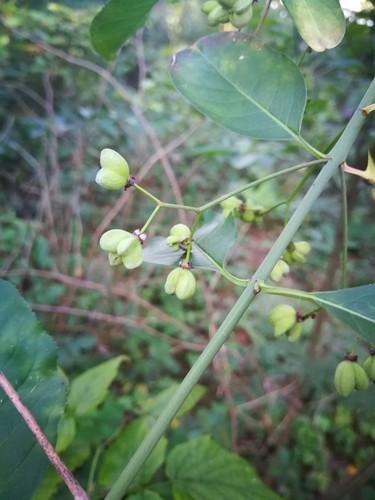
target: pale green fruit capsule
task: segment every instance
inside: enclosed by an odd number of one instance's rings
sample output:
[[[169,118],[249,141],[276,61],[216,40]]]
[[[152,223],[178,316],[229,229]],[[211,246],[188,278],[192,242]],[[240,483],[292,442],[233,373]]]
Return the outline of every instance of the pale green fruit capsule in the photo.
[[[365,390],[368,388],[369,384],[369,378],[367,374],[363,368],[357,362],[353,362],[352,365],[353,365],[353,369],[355,376],[355,389],[360,390]]]
[[[347,360],[342,360],[336,368],[334,376],[334,384],[338,393],[342,396],[346,397],[352,392],[355,387],[356,377],[355,372],[353,366],[355,362]]]
[[[365,361],[363,365],[363,368],[367,375],[370,381],[375,382],[375,355],[370,355]]]
[[[108,252],[108,258],[111,266],[115,266],[121,263],[128,269],[133,269],[140,266],[143,262],[142,247],[142,243],[145,239],[145,235],[140,235],[132,234],[126,231],[116,229],[110,230],[103,234],[99,242],[100,247],[104,250]]]
[[[346,398],[353,390],[355,385],[355,374],[352,366],[353,362],[348,360],[345,360],[340,362],[336,368],[334,378],[334,384],[338,393]]]
[[[170,234],[166,239],[166,241],[167,245],[172,246],[173,250],[178,250],[179,248],[179,244],[186,242],[190,237],[191,232],[187,225],[181,224],[175,224],[170,230]]]
[[[101,151],[100,160],[101,168],[97,174],[95,180],[97,184],[106,189],[113,190],[124,188],[129,178],[129,167],[127,162],[120,154],[113,150],[107,148]]]
[[[167,294],[175,294],[179,300],[185,300],[193,296],[195,292],[196,287],[196,283],[194,275],[190,270],[179,267],[170,272],[168,276],[164,287]]]
[[[100,248],[105,251],[112,253],[117,254],[117,248],[120,242],[125,239],[132,236],[129,232],[119,229],[113,229],[104,233],[101,237],[99,241]]]
[[[309,243],[305,241],[299,241],[301,242],[297,242],[293,243],[293,248],[291,251],[291,257],[293,261],[301,263],[305,262],[305,256],[311,251],[311,247]]]
[[[210,26],[215,26],[221,23],[225,23],[229,21],[229,15],[227,11],[220,5],[219,5],[208,14],[207,21]]]
[[[301,323],[297,322],[292,326],[292,328],[287,331],[287,337],[290,342],[294,342],[298,341],[301,335],[302,327]]]
[[[276,282],[280,281],[282,277],[289,273],[290,268],[289,267],[289,266],[284,260],[280,259],[279,260],[273,269],[270,274],[270,278],[271,280]]]
[[[220,205],[223,209],[223,213],[224,217],[227,217],[232,211],[236,210],[241,206],[242,202],[241,200],[235,197],[231,197],[227,199],[220,203]]]
[[[281,304],[272,309],[269,315],[269,320],[271,324],[274,328],[274,334],[276,337],[281,335],[292,329],[297,322],[296,311],[292,306],[285,304]]]
[[[212,10],[219,6],[219,3],[215,0],[209,0],[205,2],[204,2],[202,6],[201,5],[201,10],[204,14],[208,15]]]
[[[231,12],[230,15],[230,19],[229,19],[232,25],[239,29],[240,29],[248,25],[252,18],[252,6],[242,14],[238,14],[235,12]]]
[[[224,8],[229,9],[235,4],[236,0],[218,0],[219,2]]]
[[[236,0],[233,4],[233,11],[237,14],[242,14],[252,7],[253,1],[254,0]]]

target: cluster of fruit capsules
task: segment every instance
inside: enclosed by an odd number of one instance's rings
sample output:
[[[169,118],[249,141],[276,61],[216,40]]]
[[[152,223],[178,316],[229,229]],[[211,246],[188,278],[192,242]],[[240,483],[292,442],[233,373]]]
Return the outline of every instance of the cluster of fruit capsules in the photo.
[[[224,24],[229,22],[236,28],[240,29],[246,26],[250,21],[252,17],[253,0],[209,0],[204,2],[201,9],[203,13],[207,15],[207,21],[210,26],[216,26],[220,24]]]
[[[255,223],[261,221],[262,218],[266,211],[263,207],[259,206],[253,205],[248,201],[245,202],[240,199],[236,197],[230,197],[219,204],[223,210],[223,216],[226,217],[231,213],[237,218],[238,218],[244,222],[250,223],[255,222]]]
[[[270,275],[271,280],[277,282],[284,276],[288,274],[290,270],[290,265],[294,263],[305,263],[307,254],[311,251],[311,247],[309,243],[305,241],[298,241],[296,242],[290,242],[287,247],[282,256],[278,261],[275,266]]]
[[[336,368],[334,376],[334,384],[337,391],[341,396],[346,397],[355,389],[358,390],[365,390],[368,388],[370,381],[375,383],[375,349],[371,346],[369,349],[369,356],[365,361],[362,366],[358,363],[358,356],[350,353],[346,353],[343,361],[340,362]]]

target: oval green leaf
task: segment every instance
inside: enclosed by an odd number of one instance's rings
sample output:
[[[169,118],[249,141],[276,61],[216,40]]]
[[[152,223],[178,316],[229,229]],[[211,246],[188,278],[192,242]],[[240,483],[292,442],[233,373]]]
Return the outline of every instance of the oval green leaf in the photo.
[[[223,126],[240,134],[261,139],[282,140],[299,139],[300,127],[306,101],[306,92],[304,80],[297,66],[287,57],[274,51],[267,46],[245,34],[234,32],[227,32],[209,36],[200,40],[191,48],[182,51],[173,56],[170,66],[170,72],[172,80],[177,89],[201,112]]]
[[[312,49],[319,52],[335,47],[340,43],[344,36],[346,27],[346,21],[338,0],[282,0],[285,6],[292,18],[301,36]]]
[[[58,423],[63,411],[65,396],[64,378],[57,371],[56,363],[57,355],[55,343],[42,329],[35,316],[12,284],[0,280],[0,370],[4,373],[51,442],[55,441]],[[13,499],[31,498],[49,463],[42,449],[20,415],[0,388],[0,499]]]
[[[176,446],[168,455],[166,465],[166,472],[172,483],[173,489],[173,498],[180,500],[241,500],[246,499],[269,500],[276,500],[280,498],[268,488],[258,477],[252,466],[246,461],[238,456],[223,449],[208,436],[204,436]]]
[[[312,298],[331,315],[336,317],[343,322],[347,324],[356,331],[373,344],[375,344],[375,284],[340,290],[336,291],[322,292],[311,294]]]
[[[136,31],[139,28],[143,25],[149,12],[158,0],[110,0],[95,17],[90,28],[91,41],[94,48],[100,55],[106,59],[114,59],[117,51]]]

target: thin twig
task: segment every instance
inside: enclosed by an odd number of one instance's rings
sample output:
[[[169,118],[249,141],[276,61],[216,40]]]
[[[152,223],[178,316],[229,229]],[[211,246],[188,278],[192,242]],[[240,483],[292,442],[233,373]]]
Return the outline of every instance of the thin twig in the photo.
[[[2,371],[0,371],[0,385],[33,434],[47,456],[50,462],[54,467],[72,494],[75,500],[89,500],[89,497],[76,480],[70,471],[62,461],[45,435],[33,416],[24,404],[10,382]]]
[[[262,16],[254,32],[254,37],[257,35],[263,24],[268,14],[272,1],[273,0],[268,0],[266,7]]]

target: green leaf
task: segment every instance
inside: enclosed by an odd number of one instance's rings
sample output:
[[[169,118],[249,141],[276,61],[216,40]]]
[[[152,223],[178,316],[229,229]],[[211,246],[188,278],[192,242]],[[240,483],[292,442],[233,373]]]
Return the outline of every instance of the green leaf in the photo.
[[[109,386],[117,375],[120,364],[128,358],[122,355],[102,363],[88,370],[74,379],[70,386],[67,401],[68,407],[74,414],[78,416],[86,414],[90,412],[103,402],[108,392]]]
[[[260,480],[252,466],[246,461],[238,456],[227,451],[211,440],[210,436],[204,436],[176,446],[169,454],[166,463],[166,472],[173,485],[173,499],[178,500],[241,500],[245,499],[270,500],[275,500],[279,498]]]
[[[59,453],[65,450],[71,443],[73,441],[76,434],[76,422],[74,417],[70,413],[64,414],[59,423],[57,440],[55,449]]]
[[[56,436],[58,422],[63,411],[65,396],[64,378],[58,373],[56,366],[57,353],[55,343],[43,330],[27,304],[9,282],[0,281],[0,369],[9,380],[50,441],[54,443]],[[0,388],[0,499],[19,499],[31,497],[42,477],[49,462],[35,438],[13,405]]]
[[[285,6],[292,18],[301,36],[312,49],[318,52],[333,48],[339,44],[344,37],[346,25],[345,17],[341,8],[339,0],[282,0]]]
[[[127,39],[129,39],[144,23],[149,12],[158,0],[110,0],[95,17],[91,25],[90,32],[92,45],[97,52],[106,59],[114,59],[117,51]]]
[[[180,384],[174,383],[171,386],[154,397],[145,407],[144,412],[157,418],[175,392],[179,385]],[[176,417],[180,417],[190,411],[206,393],[206,388],[200,385],[196,385],[193,389],[176,415]]]
[[[110,487],[121,473],[124,467],[129,461],[151,428],[151,419],[148,417],[143,417],[135,420],[126,426],[114,442],[106,452],[99,475],[100,484]],[[166,438],[162,438],[147,459],[140,472],[136,475],[135,479],[132,483],[132,486],[144,485],[148,483],[154,474],[164,461],[167,443]]]
[[[335,291],[322,292],[311,294],[315,301],[328,312],[351,327],[372,343],[375,344],[375,284],[363,286]]]
[[[297,66],[287,57],[274,51],[267,46],[245,34],[234,32],[227,32],[213,35],[201,39],[190,49],[183,50],[174,56],[170,65],[171,78],[177,89],[200,111],[225,127],[241,134],[261,139],[286,140],[293,138],[299,140],[299,133],[306,100],[306,92],[304,80]]]

